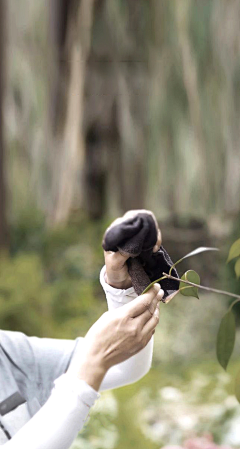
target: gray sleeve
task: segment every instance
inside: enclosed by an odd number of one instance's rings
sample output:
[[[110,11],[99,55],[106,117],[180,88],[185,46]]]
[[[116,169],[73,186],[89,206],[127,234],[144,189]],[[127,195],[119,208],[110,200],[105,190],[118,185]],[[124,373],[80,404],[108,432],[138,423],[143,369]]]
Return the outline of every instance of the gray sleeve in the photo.
[[[35,336],[30,337],[20,332],[8,331],[1,331],[1,345],[4,349],[10,363],[16,367],[27,376],[30,384],[35,384],[39,391],[38,396],[42,404],[46,401],[50,394],[52,389],[54,380],[67,371],[71,361],[83,337],[79,337],[75,340],[44,338],[35,337]]]
[[[80,339],[73,340],[59,339],[44,338],[32,337],[27,337],[27,343],[30,347],[34,360],[35,374],[39,382],[48,381],[52,382],[58,377],[65,372],[66,372],[70,363],[77,345],[77,341]]]

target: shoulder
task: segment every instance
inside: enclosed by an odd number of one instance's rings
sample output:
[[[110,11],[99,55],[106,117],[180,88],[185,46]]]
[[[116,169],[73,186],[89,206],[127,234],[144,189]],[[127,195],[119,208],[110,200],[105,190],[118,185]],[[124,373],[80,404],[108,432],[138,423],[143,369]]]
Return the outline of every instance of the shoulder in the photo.
[[[81,354],[81,344],[84,339],[83,337],[79,337],[74,340],[67,339],[42,338],[34,336],[28,336],[21,332],[0,330],[0,346],[2,355],[15,372],[15,369],[25,374],[28,378],[31,384],[38,385],[41,391],[42,403],[46,400],[50,393],[53,386],[53,381],[67,371],[73,359],[76,363]]]
[[[13,331],[0,330],[0,345],[3,351],[8,358],[16,363],[24,364],[24,366],[32,366],[34,356],[32,348],[29,342],[28,338],[25,334],[21,332]]]

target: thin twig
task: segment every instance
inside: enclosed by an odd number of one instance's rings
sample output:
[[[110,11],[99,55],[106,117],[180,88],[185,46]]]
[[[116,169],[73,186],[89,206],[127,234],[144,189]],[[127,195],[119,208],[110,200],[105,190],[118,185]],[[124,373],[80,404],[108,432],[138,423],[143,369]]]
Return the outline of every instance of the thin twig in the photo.
[[[202,289],[225,295],[239,299],[240,299],[240,295],[238,295],[225,291],[212,288],[196,284],[189,281],[187,281],[174,277],[163,272],[162,274],[168,278],[171,279],[188,284],[189,285]]]

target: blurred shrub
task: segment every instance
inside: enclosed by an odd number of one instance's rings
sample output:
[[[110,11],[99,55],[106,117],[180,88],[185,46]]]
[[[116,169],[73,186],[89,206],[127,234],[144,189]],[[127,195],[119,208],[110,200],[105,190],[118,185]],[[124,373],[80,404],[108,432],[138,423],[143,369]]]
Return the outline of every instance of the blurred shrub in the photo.
[[[223,288],[227,290],[231,291],[236,294],[240,294],[240,278],[237,278],[234,268],[236,261],[234,260],[227,264],[225,259],[221,272],[218,274],[222,277],[223,283]],[[226,244],[226,252],[228,255],[229,250],[233,243],[240,238],[240,214],[236,220],[235,219],[233,231],[227,239]],[[234,312],[236,315],[237,320],[236,320],[238,327],[240,322],[240,303],[234,306]],[[230,304],[233,302],[231,297],[228,302]]]
[[[20,216],[16,225],[12,225],[11,256],[2,255],[0,261],[0,328],[21,331],[31,335],[60,338],[75,338],[79,335],[84,335],[91,326],[107,308],[105,297],[99,281],[99,273],[104,261],[101,243],[105,223],[92,224],[82,218],[76,218],[67,227],[50,230],[46,229],[42,215],[36,211],[28,210]]]
[[[142,388],[129,402],[130,411],[134,416],[139,429],[148,438],[160,446],[165,445],[181,445],[189,436],[209,434],[213,435],[214,441],[219,444],[225,444],[238,448],[240,441],[239,433],[240,413],[238,402],[234,396],[230,394],[231,388],[231,376],[227,373],[221,372],[216,365],[209,363],[204,363],[204,373],[202,365],[190,366],[184,373],[169,371],[167,386],[160,386],[161,380],[153,386],[149,381],[148,386]]]
[[[50,302],[50,290],[47,284],[44,283],[43,271],[40,258],[36,255],[21,254],[12,259],[8,257],[1,257],[0,262],[0,320],[1,328],[13,330],[23,331],[29,334],[43,335],[49,324],[50,318],[48,310],[48,305]]]
[[[185,441],[181,447],[179,446],[166,446],[162,449],[232,449],[228,446],[219,446],[215,444],[211,435],[204,435],[203,437],[197,438],[191,438]]]
[[[44,240],[45,227],[44,222],[45,222],[43,214],[37,209],[28,207],[20,212],[22,213],[15,217],[15,219],[11,226],[11,240],[10,238],[11,246],[10,248],[12,256],[13,255],[20,251],[25,251],[32,250],[39,251],[42,246],[43,238]]]

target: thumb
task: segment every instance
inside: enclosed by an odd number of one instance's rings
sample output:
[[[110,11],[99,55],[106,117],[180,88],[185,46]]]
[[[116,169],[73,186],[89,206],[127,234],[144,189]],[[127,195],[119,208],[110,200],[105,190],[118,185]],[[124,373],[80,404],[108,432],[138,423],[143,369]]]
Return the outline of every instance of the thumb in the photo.
[[[118,271],[125,267],[126,262],[129,257],[129,254],[125,253],[125,254],[119,251],[115,252],[111,251],[105,251],[104,249],[104,255],[106,267],[112,270],[113,271]]]
[[[123,311],[124,307],[127,314],[127,315],[133,318],[145,312],[151,306],[152,302],[157,295],[159,296],[159,300],[163,297],[164,293],[161,289],[160,284],[156,283],[148,290],[148,292],[144,294],[137,297],[130,302],[122,307],[122,311]]]

